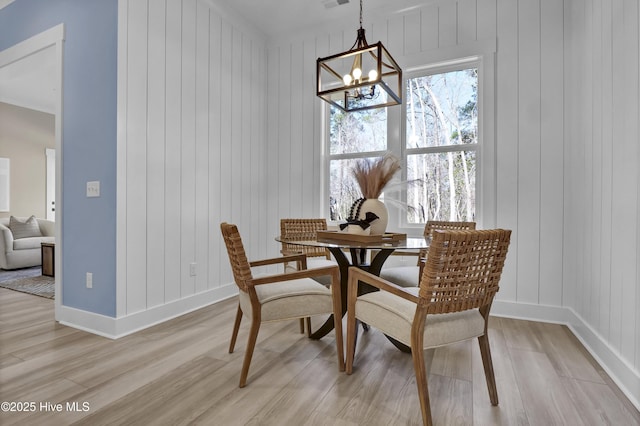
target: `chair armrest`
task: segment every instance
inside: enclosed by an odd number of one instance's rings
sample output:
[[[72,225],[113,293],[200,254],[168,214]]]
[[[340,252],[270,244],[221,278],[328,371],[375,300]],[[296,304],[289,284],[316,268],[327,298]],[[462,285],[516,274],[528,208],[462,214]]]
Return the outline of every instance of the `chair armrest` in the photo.
[[[312,277],[328,275],[332,276],[332,286],[335,287],[339,281],[339,276],[340,274],[338,265],[330,266],[308,269],[287,273],[272,275],[256,278],[251,281],[251,284],[256,285],[261,285],[278,282],[293,280],[303,278],[312,278]]]
[[[300,250],[301,251],[294,251],[280,250],[280,252],[283,256],[287,256],[294,255],[302,254],[304,253]]]
[[[37,219],[41,232],[43,236],[55,236],[55,222],[49,220],[43,219]]]
[[[421,252],[411,251],[395,250],[392,254],[392,255],[399,256],[419,256]]]
[[[422,248],[419,252],[415,251],[401,250],[396,250],[391,253],[390,256],[401,256],[406,257],[410,256],[412,257],[416,256],[420,257],[422,252]],[[370,259],[373,260],[378,254],[381,250],[377,249],[373,249],[371,250],[370,251]]]
[[[0,243],[0,253],[8,253],[13,251],[13,246],[14,240],[13,235],[10,229],[4,225],[0,224],[0,235],[2,239]]]
[[[290,255],[302,254],[306,254],[303,250],[297,251],[280,250],[281,254],[285,256]],[[329,260],[331,259],[331,254],[329,250],[325,248],[324,253],[324,257]],[[319,257],[318,255],[314,255],[314,257]]]
[[[265,266],[270,265],[291,262],[300,262],[302,265],[302,269],[306,269],[306,255],[302,254],[298,254],[294,255],[289,255],[275,258],[271,258],[254,261],[249,262],[251,267]]]
[[[358,283],[360,281],[382,290],[387,291],[393,294],[415,303],[418,303],[419,299],[420,298],[406,291],[406,289],[384,279],[356,267],[350,267],[349,270],[348,287],[349,285],[348,291],[351,297],[351,294],[356,295]]]

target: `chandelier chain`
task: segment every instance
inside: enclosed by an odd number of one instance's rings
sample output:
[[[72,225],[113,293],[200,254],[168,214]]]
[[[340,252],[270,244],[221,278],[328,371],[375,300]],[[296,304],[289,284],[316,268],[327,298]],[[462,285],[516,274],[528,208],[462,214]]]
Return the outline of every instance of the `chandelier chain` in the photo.
[[[360,0],[360,13],[359,18],[360,28],[362,28],[363,18],[363,0]]]

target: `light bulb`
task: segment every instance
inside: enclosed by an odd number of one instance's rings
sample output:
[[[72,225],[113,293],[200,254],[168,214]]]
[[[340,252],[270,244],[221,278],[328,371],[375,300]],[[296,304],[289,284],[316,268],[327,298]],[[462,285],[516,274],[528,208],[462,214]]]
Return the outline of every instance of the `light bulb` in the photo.
[[[353,80],[351,75],[349,74],[347,74],[343,76],[343,81],[345,85],[350,85],[352,81]]]
[[[359,80],[361,78],[362,74],[362,72],[360,68],[354,68],[352,72],[353,77],[355,80]]]
[[[374,69],[372,69],[368,74],[369,81],[371,81],[376,80],[378,75],[376,70]]]

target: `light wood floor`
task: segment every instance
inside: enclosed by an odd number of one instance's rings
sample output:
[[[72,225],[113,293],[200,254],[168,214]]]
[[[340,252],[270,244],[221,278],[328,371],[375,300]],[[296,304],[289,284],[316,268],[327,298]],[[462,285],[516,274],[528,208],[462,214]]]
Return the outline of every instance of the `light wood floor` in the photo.
[[[0,288],[0,401],[36,402],[35,413],[0,413],[0,425],[85,425],[173,425],[188,424],[217,425],[413,425],[421,422],[410,356],[397,351],[376,329],[360,336],[353,375],[338,373],[333,334],[317,342],[300,335],[297,321],[265,324],[261,330],[246,389],[237,388],[248,324],[244,321],[234,355],[227,351],[236,306],[235,301],[222,302],[124,338],[114,341],[54,323],[53,301]],[[640,415],[565,326],[492,317],[490,336],[500,402],[498,408],[490,405],[477,344],[470,342],[428,352],[427,358],[432,409],[436,425],[640,425]],[[43,403],[63,404],[63,412],[46,412],[39,406]],[[84,411],[67,411],[66,403],[78,402],[77,408]]]

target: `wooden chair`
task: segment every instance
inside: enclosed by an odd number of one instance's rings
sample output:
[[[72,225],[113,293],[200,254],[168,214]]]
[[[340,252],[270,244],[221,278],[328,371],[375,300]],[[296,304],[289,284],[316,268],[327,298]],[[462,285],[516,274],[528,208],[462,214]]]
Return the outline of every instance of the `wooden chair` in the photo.
[[[281,219],[280,224],[280,236],[289,240],[295,241],[314,240],[317,238],[317,231],[327,230],[327,224],[326,219],[322,218],[300,219],[290,219]],[[312,268],[336,265],[337,263],[331,259],[331,255],[328,249],[322,247],[304,246],[282,243],[281,253],[284,255],[305,254],[307,258],[307,267]],[[294,271],[297,267],[295,263],[291,262],[286,265],[286,271]],[[326,285],[329,284],[327,277],[321,277],[316,280]]]
[[[427,255],[428,249],[422,249],[419,253],[413,252],[406,252],[398,253],[398,255],[409,255],[418,256],[416,265],[404,266],[392,266],[382,269],[380,273],[381,277],[398,285],[404,287],[416,287],[419,285]],[[455,222],[449,221],[428,221],[425,226],[424,235],[427,238],[432,237],[434,230],[476,230],[476,222],[467,222],[459,221]]]
[[[350,267],[348,285],[347,344],[346,373],[351,375],[353,368],[357,333],[356,320],[362,321],[403,343],[411,347],[413,361],[424,425],[432,425],[427,379],[424,362],[424,350],[478,337],[491,404],[498,405],[498,398],[487,333],[489,314],[493,299],[499,288],[499,282],[510,240],[511,230],[493,230],[453,231],[435,231],[428,254],[425,270],[418,288],[404,288],[357,268]],[[382,290],[357,296],[359,280]]]
[[[302,318],[322,314],[334,314],[336,318],[341,318],[341,298],[339,288],[339,269],[336,265],[313,269],[306,269],[306,257],[301,254],[249,262],[246,256],[241,237],[235,224],[221,223],[220,228],[227,250],[235,282],[239,289],[239,302],[229,349],[229,353],[233,352],[243,313],[252,321],[240,379],[239,387],[245,387],[252,356],[261,322]],[[301,270],[294,272],[253,278],[251,267],[271,265],[290,261],[300,262]],[[339,370],[344,371],[342,328],[341,321],[335,321],[335,333]],[[333,284],[330,289],[312,279],[322,275],[329,275]]]
[[[317,237],[317,231],[322,231],[327,230],[327,223],[325,218],[310,218],[306,219],[290,218],[286,218],[280,220],[280,237],[293,241],[315,240]],[[304,246],[282,243],[281,254],[286,255],[304,254],[307,258],[307,269],[336,265],[338,264],[331,259],[331,255],[328,249],[322,247]],[[285,265],[285,272],[291,272],[296,271],[298,267],[296,262],[287,262]],[[331,277],[325,276],[313,278],[320,283],[329,286]],[[300,332],[304,334],[305,323],[305,319],[300,319]],[[307,329],[310,334],[311,328],[310,318],[306,318]]]

